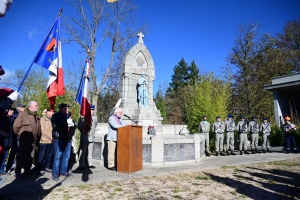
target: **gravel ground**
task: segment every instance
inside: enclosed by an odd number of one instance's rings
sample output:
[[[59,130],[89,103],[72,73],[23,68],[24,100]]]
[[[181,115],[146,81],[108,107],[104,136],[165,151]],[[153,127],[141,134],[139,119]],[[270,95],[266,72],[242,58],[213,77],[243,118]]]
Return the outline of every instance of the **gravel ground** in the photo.
[[[0,188],[0,199],[107,199],[241,199],[284,199],[289,198],[300,199],[299,193],[300,167],[300,154],[269,153],[265,154],[245,155],[218,157],[212,156],[204,159],[198,163],[187,163],[183,164],[158,166],[152,167],[144,165],[143,170],[130,174],[126,174],[108,170],[104,167],[100,165],[95,169],[78,170],[78,164],[74,164],[74,177],[62,178],[58,181],[51,181],[51,173],[41,177],[33,171],[33,175],[21,180],[15,180],[11,175],[6,177]],[[273,164],[274,161],[280,164]]]

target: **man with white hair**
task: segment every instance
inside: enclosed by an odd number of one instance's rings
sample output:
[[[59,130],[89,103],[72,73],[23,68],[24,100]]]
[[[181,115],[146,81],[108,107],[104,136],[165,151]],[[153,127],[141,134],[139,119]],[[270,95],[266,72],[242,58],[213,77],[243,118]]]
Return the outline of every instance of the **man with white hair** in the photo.
[[[122,118],[122,108],[115,108],[114,113],[114,115],[110,116],[108,122],[109,120],[108,132],[107,136],[108,150],[108,169],[111,170],[116,170],[115,165],[115,152],[117,141],[117,129],[125,125],[121,118]]]
[[[32,165],[32,161],[35,153],[36,142],[40,136],[41,132],[40,119],[37,113],[39,106],[36,101],[31,101],[28,104],[28,108],[24,112],[20,112],[14,123],[13,127],[13,131],[19,136],[19,148],[16,160],[15,177],[17,179],[21,179],[25,176],[28,176]],[[21,169],[24,168],[24,172],[21,176]]]

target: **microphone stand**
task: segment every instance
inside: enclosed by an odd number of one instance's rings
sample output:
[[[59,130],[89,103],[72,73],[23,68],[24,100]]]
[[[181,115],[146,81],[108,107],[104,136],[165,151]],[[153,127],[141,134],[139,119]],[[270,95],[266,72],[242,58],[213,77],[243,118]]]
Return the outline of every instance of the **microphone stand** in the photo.
[[[133,119],[129,116],[125,115],[124,115],[126,117],[137,125],[138,121],[131,120]]]

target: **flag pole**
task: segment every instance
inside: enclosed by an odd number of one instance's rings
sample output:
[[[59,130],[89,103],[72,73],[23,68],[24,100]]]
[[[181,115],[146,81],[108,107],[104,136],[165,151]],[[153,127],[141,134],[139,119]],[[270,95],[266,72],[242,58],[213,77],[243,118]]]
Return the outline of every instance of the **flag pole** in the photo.
[[[61,8],[56,19],[48,33],[44,40],[44,41],[41,45],[35,56],[30,65],[30,66],[22,80],[20,85],[17,90],[19,92],[21,88],[24,83],[24,82],[28,75],[30,70],[31,70],[31,68],[39,53],[49,34],[52,29],[54,26],[57,20],[60,16],[63,10],[63,8]]]

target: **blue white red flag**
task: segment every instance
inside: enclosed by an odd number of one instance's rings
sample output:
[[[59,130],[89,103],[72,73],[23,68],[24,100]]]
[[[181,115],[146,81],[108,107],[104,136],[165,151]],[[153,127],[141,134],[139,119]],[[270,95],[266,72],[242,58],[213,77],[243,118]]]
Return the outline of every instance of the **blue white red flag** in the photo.
[[[85,123],[84,134],[86,134],[90,131],[91,127],[92,120],[91,111],[90,101],[89,80],[89,73],[90,69],[89,66],[90,62],[87,60],[86,59],[87,66],[86,64],[86,69],[85,74],[82,78],[78,91],[77,98],[76,96],[76,100],[81,106],[80,113],[80,117],[83,118]]]
[[[60,31],[60,16],[58,16],[54,24],[47,37],[35,59],[33,62],[49,70],[50,71],[49,76],[49,80],[47,86],[47,94],[50,104],[50,108],[53,109],[55,104],[56,96],[62,96],[65,94],[64,77],[62,66],[62,54],[61,50]]]

